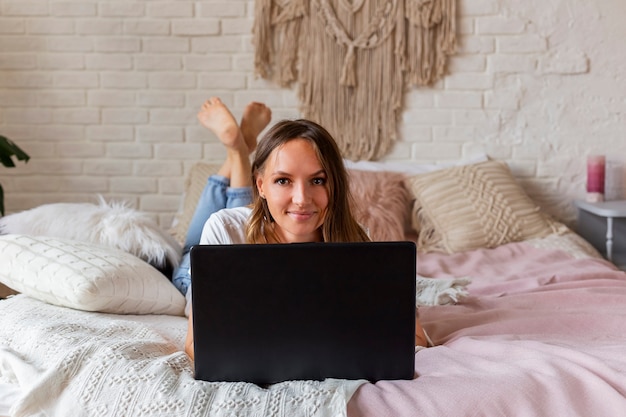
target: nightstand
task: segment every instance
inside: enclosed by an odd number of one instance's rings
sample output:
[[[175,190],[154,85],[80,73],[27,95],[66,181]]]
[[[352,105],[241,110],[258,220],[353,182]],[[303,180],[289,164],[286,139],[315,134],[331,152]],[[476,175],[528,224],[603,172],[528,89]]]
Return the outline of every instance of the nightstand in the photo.
[[[610,261],[621,269],[626,269],[626,200],[611,201],[592,203],[581,200],[576,200],[575,203],[578,209],[578,224],[577,231],[581,236],[587,240]]]

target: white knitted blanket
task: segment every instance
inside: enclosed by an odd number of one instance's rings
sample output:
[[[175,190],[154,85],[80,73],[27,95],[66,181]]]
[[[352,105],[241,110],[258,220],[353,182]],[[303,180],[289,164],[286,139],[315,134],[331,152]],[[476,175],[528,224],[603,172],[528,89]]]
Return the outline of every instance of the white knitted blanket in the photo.
[[[17,400],[10,409],[10,416],[99,416],[142,416],[320,416],[337,417],[346,415],[346,404],[354,392],[364,381],[327,380],[319,382],[307,381],[291,381],[273,385],[265,389],[249,383],[208,383],[194,379],[191,361],[181,349],[186,329],[186,319],[172,316],[123,316],[84,312],[50,305],[25,296],[17,296],[0,302],[0,387],[15,387],[17,392]]]
[[[437,278],[435,279],[416,275],[416,307],[456,304],[464,298],[468,296],[467,285],[471,284],[471,278],[467,277],[451,278]]]

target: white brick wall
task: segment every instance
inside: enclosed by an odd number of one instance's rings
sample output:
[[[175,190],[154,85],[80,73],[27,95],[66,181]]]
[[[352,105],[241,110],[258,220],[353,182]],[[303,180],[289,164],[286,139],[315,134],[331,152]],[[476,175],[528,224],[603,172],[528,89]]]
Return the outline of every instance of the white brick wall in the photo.
[[[12,138],[33,157],[29,163],[10,170],[0,167],[0,182],[5,187],[7,211],[12,212],[55,201],[94,201],[97,192],[108,198],[125,199],[167,226],[178,208],[184,178],[195,161],[218,161],[225,155],[216,138],[198,125],[194,115],[205,97],[220,95],[239,117],[247,101],[262,100],[273,108],[274,119],[299,116],[295,93],[254,77],[251,38],[253,0],[158,1],[137,0],[75,2],[0,0],[0,133]],[[605,153],[620,180],[608,193],[626,198],[624,171],[626,163],[626,51],[622,45],[626,34],[626,10],[622,0],[458,0],[458,52],[449,63],[449,76],[432,88],[410,89],[405,96],[405,108],[398,126],[401,139],[385,159],[424,162],[447,161],[482,153],[507,161],[539,202],[552,213],[569,221],[573,219],[572,199],[584,196],[586,154]]]

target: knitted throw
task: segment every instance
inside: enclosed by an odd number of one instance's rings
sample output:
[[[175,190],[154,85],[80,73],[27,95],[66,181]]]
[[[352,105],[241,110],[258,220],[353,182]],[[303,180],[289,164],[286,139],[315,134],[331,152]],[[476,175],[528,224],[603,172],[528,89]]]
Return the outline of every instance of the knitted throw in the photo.
[[[0,300],[0,406],[6,403],[5,391],[15,392],[12,409],[6,414],[15,417],[161,417],[166,416],[209,417],[256,416],[289,417],[346,417],[348,401],[364,380],[327,379],[322,381],[287,381],[264,388],[250,383],[236,382],[207,382],[193,379],[193,364],[181,349],[187,325],[185,318],[162,315],[132,316],[92,313],[50,305],[24,295],[19,295],[11,299]]]
[[[402,94],[407,85],[422,86],[431,85],[444,76],[447,58],[455,49],[455,0],[256,0],[253,39],[255,50],[255,71],[258,76],[275,81],[283,87],[297,85],[302,115],[325,126],[336,139],[345,157],[354,160],[374,160],[386,155],[397,138],[396,126],[402,105]]]

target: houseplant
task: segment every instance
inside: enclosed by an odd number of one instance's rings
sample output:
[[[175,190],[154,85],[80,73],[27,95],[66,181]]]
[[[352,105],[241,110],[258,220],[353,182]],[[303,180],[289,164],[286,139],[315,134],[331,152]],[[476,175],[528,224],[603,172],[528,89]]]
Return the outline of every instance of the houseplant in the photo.
[[[29,155],[27,154],[9,139],[4,136],[0,135],[0,162],[6,167],[16,167],[12,157],[15,156],[18,160],[22,160],[26,162],[30,159]],[[4,196],[2,187],[0,184],[0,216],[4,216]]]

